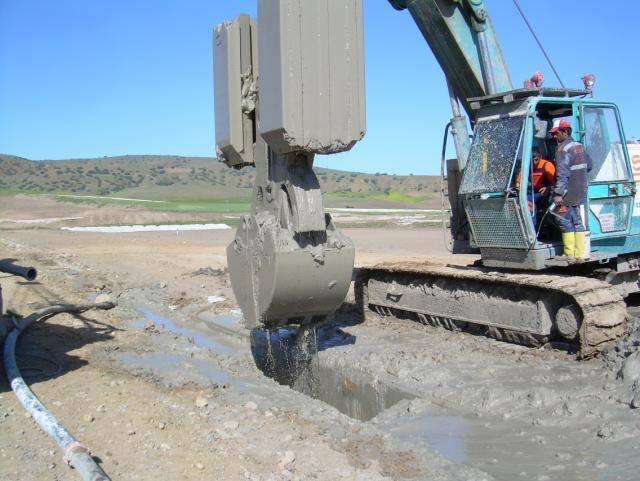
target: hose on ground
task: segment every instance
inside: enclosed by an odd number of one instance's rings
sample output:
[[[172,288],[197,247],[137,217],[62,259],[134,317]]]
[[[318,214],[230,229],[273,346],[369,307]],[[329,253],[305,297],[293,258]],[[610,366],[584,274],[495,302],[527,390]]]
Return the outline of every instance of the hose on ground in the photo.
[[[15,357],[16,342],[20,334],[34,322],[58,313],[78,313],[93,309],[110,309],[116,306],[110,301],[101,303],[81,304],[66,304],[54,305],[40,309],[14,323],[15,328],[7,335],[4,348],[4,361],[6,373],[10,384],[20,402],[45,433],[49,435],[57,444],[63,452],[65,461],[75,469],[84,481],[109,481],[110,479],[96,463],[92,457],[90,451],[73,437],[46,408],[29,388],[22,377],[17,365]]]

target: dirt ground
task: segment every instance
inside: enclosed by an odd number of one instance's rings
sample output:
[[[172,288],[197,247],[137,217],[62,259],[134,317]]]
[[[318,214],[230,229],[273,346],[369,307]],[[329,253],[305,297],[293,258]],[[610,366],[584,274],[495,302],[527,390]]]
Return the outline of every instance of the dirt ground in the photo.
[[[29,385],[46,406],[94,455],[113,480],[470,480],[635,480],[640,466],[640,421],[636,407],[640,404],[640,361],[633,336],[605,356],[584,363],[561,351],[521,347],[390,318],[358,319],[350,296],[333,323],[317,332],[318,353],[307,360],[318,384],[310,388],[303,379],[291,379],[292,363],[287,357],[293,333],[285,329],[271,334],[243,329],[226,270],[225,250],[235,231],[96,233],[62,231],[63,226],[145,223],[195,217],[148,212],[137,208],[59,203],[41,196],[0,196],[0,256],[37,267],[39,276],[33,284],[0,274],[5,310],[23,315],[51,303],[84,302],[108,298],[118,303],[114,310],[58,315],[30,328],[18,341],[18,362]],[[0,388],[0,480],[77,480],[54,444],[26,414],[3,377]],[[451,262],[439,229],[345,229],[357,247],[356,265],[428,257],[440,262]],[[264,375],[267,351],[285,364],[269,372],[277,381]],[[454,262],[467,263],[475,258],[463,256]]]

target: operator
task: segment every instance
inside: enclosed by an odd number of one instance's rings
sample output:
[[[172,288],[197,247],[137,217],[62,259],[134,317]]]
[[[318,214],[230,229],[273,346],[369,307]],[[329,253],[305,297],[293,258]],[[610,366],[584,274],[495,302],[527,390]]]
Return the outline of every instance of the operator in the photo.
[[[572,130],[571,123],[564,119],[557,119],[549,132],[557,141],[555,161],[556,165],[556,179],[553,191],[553,201],[556,205],[558,227],[562,234],[564,253],[563,257],[568,260],[585,259],[586,248],[585,244],[586,236],[585,228],[580,213],[580,205],[584,203],[587,194],[588,180],[588,173],[591,169],[591,160],[584,150],[583,145],[572,138]]]
[[[556,169],[553,162],[543,158],[538,147],[532,147],[532,182],[534,193],[534,202],[539,209],[541,201],[547,201],[552,187],[555,181]],[[516,180],[516,187],[520,189],[520,172],[517,173]]]

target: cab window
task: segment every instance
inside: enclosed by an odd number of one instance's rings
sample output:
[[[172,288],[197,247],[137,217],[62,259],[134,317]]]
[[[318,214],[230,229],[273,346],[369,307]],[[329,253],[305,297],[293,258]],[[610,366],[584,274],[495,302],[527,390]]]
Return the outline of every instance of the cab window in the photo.
[[[629,175],[622,145],[620,131],[615,110],[610,107],[585,107],[583,112],[585,133],[584,142],[586,152],[591,158],[593,165],[590,175],[590,180],[594,182],[603,182],[620,181],[628,179]]]

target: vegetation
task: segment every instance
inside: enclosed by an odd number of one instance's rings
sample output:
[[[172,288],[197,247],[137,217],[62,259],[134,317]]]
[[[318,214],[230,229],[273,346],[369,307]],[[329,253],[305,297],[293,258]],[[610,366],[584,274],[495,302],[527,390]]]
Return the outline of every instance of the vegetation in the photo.
[[[137,203],[154,210],[189,212],[245,212],[249,208],[255,168],[230,169],[213,158],[169,156],[133,156],[107,157],[95,159],[51,160],[34,161],[14,156],[0,154],[0,191],[111,197],[146,200],[156,200],[161,202],[137,202],[133,200],[82,198],[64,198],[68,201],[106,203]],[[325,195],[325,204],[330,207],[400,207],[429,208],[439,205],[439,179],[434,176],[397,176],[380,173],[368,174],[318,168],[316,172]]]

